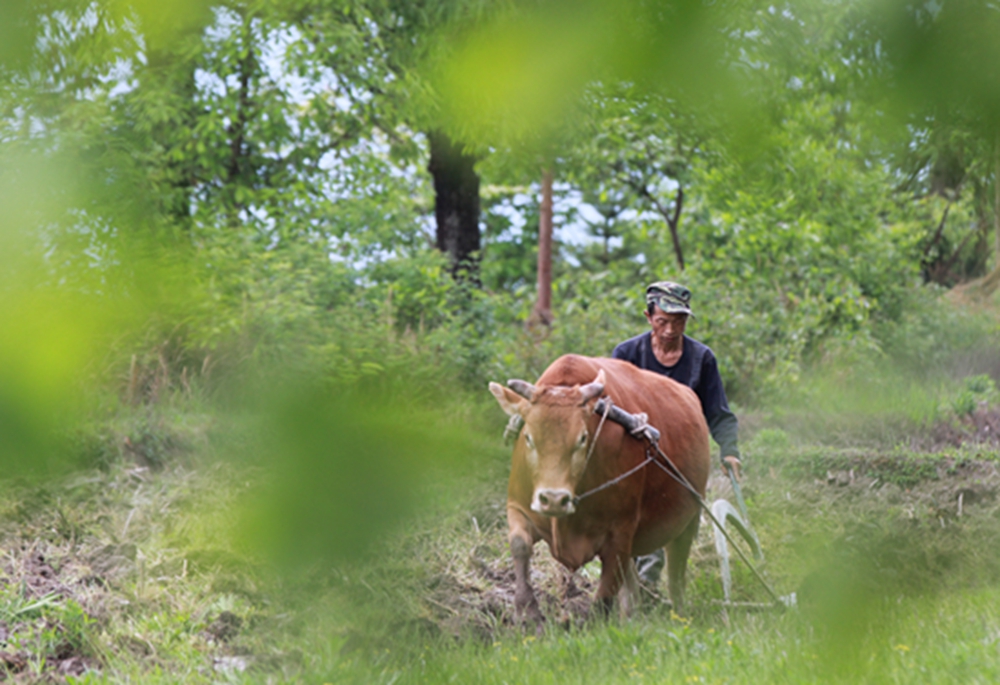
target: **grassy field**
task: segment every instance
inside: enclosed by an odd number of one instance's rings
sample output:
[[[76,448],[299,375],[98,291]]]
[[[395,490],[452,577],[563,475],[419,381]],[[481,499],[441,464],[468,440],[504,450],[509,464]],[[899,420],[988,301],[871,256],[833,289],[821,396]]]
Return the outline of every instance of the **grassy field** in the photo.
[[[105,454],[96,467],[44,483],[7,484],[0,502],[0,677],[16,682],[133,683],[295,682],[310,683],[484,683],[997,682],[1000,678],[1000,481],[997,447],[988,434],[997,414],[985,409],[948,426],[964,440],[938,441],[925,436],[922,451],[910,445],[831,446],[799,439],[777,428],[758,429],[745,448],[750,465],[744,491],[766,554],[765,574],[781,594],[797,592],[798,606],[788,611],[721,610],[722,592],[709,527],[704,524],[689,567],[690,616],[680,617],[654,596],[629,620],[591,620],[587,610],[599,571],[596,561],[571,577],[550,558],[543,544],[536,548],[534,580],[548,621],[541,633],[519,627],[512,613],[512,566],[505,542],[504,497],[508,451],[488,434],[469,467],[428,485],[415,512],[352,560],[312,560],[279,569],[265,562],[241,532],[240,514],[263,472],[248,463],[219,458],[219,429],[207,415],[180,411],[159,422],[143,418],[110,425],[102,435]],[[737,561],[734,576],[736,599],[761,602],[767,598]],[[709,500],[729,494],[723,478],[711,481]]]

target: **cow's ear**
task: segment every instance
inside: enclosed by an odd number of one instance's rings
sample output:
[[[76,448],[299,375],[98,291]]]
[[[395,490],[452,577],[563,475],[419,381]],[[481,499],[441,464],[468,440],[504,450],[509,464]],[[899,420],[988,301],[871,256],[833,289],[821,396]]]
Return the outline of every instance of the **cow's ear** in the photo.
[[[494,396],[505,413],[509,416],[519,415],[523,416],[524,412],[530,403],[525,399],[513,391],[495,382],[489,382],[489,390]]]
[[[604,390],[606,379],[604,370],[600,369],[594,381],[580,387],[581,400],[580,404],[583,406],[591,402],[595,402],[600,397]]]

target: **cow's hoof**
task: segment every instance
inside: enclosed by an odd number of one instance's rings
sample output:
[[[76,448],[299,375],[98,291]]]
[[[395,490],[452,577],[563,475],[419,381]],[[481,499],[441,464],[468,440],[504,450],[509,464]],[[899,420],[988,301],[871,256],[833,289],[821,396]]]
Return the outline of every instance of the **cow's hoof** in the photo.
[[[515,607],[515,617],[522,623],[541,623],[545,620],[540,610],[537,599],[533,593],[525,593],[522,595],[515,594],[514,609]]]
[[[535,623],[534,628],[534,632],[537,637],[542,637],[545,632],[546,623],[543,617],[542,619]]]
[[[544,632],[545,618],[536,605],[527,607],[517,613],[518,623],[522,628],[528,630],[533,629],[536,634],[540,634]]]

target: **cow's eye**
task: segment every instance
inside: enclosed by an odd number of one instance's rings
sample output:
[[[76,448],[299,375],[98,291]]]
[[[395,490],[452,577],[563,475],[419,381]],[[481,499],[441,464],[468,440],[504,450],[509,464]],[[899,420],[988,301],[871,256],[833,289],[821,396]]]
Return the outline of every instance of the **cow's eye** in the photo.
[[[582,447],[586,445],[588,436],[586,430],[580,435],[577,443],[578,447]]]
[[[530,434],[526,433],[525,432],[525,437],[526,443],[529,448],[533,449],[535,448],[533,439],[532,438]]]

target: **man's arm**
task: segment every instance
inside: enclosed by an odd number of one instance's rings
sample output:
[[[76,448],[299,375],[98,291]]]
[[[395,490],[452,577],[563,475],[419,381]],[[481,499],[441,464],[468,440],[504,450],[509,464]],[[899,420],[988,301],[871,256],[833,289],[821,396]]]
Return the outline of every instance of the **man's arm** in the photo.
[[[738,446],[738,422],[734,414],[726,409],[726,413],[719,415],[709,428],[713,438],[720,446],[720,454],[724,467],[734,470],[737,477],[741,475],[741,467],[742,463]]]
[[[703,409],[712,438],[720,445],[720,456],[724,465],[734,470],[739,477],[741,461],[738,443],[738,420],[729,408],[721,378],[714,355],[708,352],[705,356],[701,373],[701,386],[698,393],[703,405]]]

